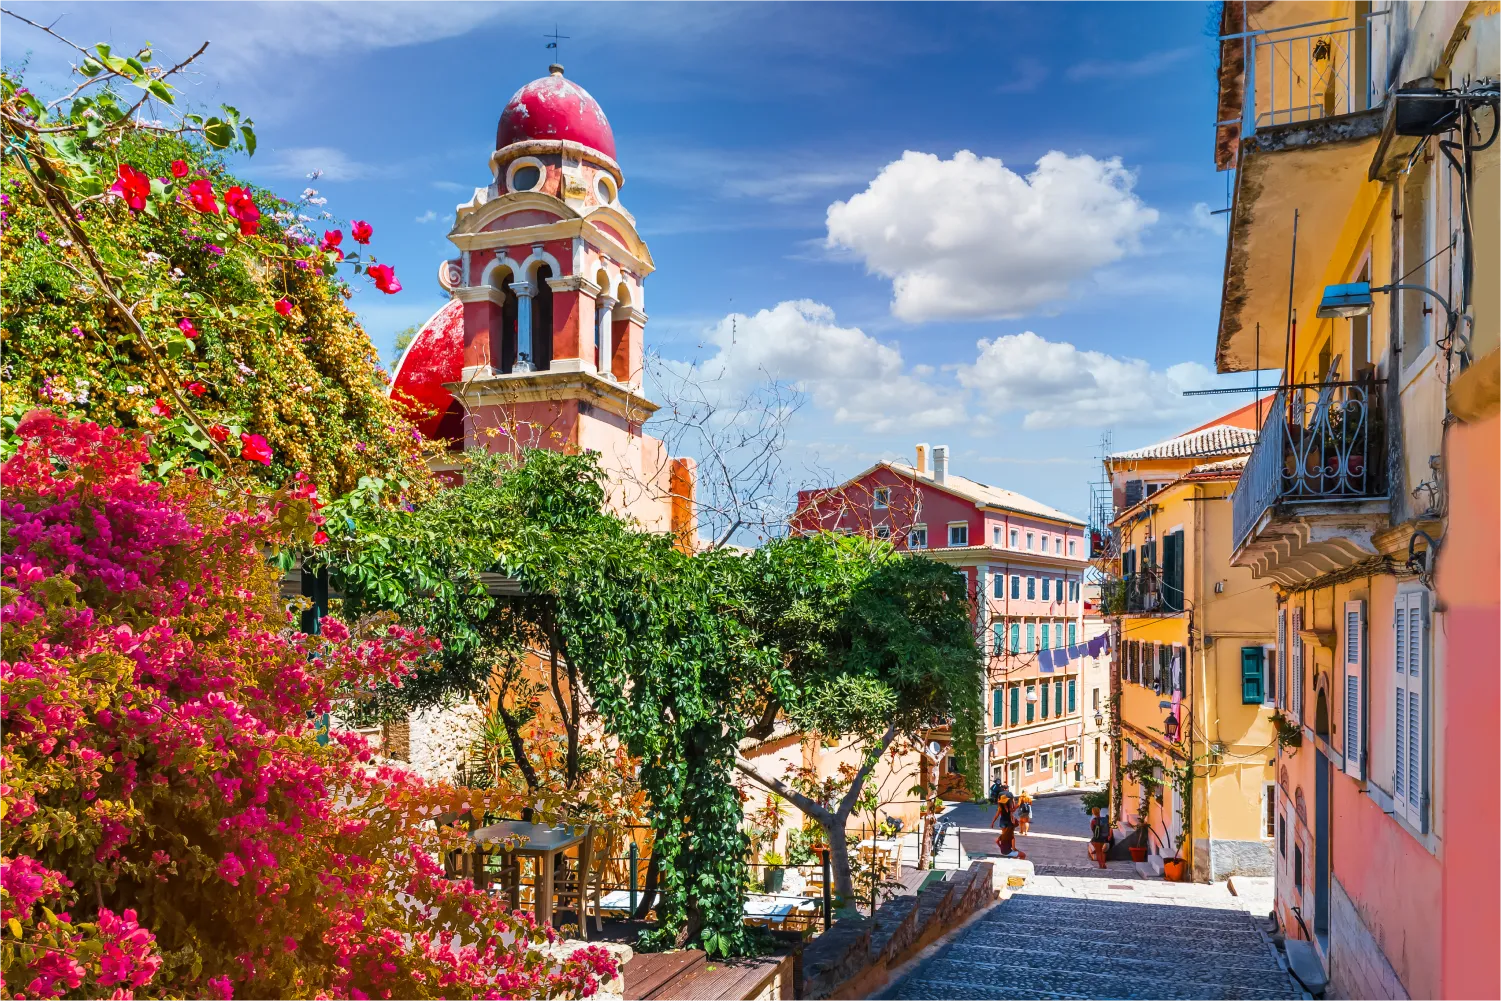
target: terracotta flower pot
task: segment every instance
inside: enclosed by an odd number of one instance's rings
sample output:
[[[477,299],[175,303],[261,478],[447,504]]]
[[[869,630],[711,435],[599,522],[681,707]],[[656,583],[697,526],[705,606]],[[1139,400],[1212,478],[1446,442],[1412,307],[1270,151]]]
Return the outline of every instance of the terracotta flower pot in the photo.
[[[1148,848],[1141,846],[1130,846],[1128,849],[1133,862],[1137,863],[1141,863],[1145,862],[1149,853]]]
[[[1187,874],[1187,865],[1186,860],[1179,858],[1171,858],[1163,860],[1164,875],[1167,880],[1177,882],[1185,881]]]

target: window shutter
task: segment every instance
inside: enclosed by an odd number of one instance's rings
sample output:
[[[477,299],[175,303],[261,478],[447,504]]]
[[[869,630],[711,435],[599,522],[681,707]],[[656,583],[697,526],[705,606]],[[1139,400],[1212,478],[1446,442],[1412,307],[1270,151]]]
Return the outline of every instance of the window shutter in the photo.
[[[1064,683],[1061,679],[1054,682],[1054,698],[1055,714],[1061,717],[1065,714],[1064,701]]]
[[[1050,712],[1050,687],[1045,680],[1040,685],[1040,708],[1041,718],[1045,719],[1049,718]]]
[[[1302,624],[1302,607],[1293,607],[1292,612],[1292,620],[1288,639],[1291,645],[1290,684],[1290,708],[1293,718],[1301,724],[1303,716],[1303,642],[1301,634]]]
[[[1020,699],[1021,691],[1020,686],[1012,686],[1010,690],[1010,722],[1012,726],[1018,725],[1020,721]]]
[[[1011,628],[1011,652],[1015,654],[1020,652],[1020,623],[1012,623]]]
[[[1406,763],[1407,767],[1406,806],[1408,819],[1422,831],[1427,831],[1429,732],[1425,715],[1428,700],[1429,654],[1428,594],[1426,590],[1409,592],[1406,597],[1407,642],[1406,653]]]
[[[1011,599],[1020,599],[1020,575],[1013,575],[1011,579]]]
[[[998,687],[993,689],[992,710],[992,726],[999,727],[1003,725],[1003,690]]]
[[[1051,649],[1051,632],[1049,623],[1043,623],[1041,627],[1041,645],[1040,649]]]
[[[1277,617],[1276,658],[1277,678],[1275,695],[1276,703],[1279,708],[1285,708],[1287,700],[1287,681],[1286,677],[1287,653],[1287,607],[1279,607]]]
[[[1396,598],[1394,612],[1394,641],[1395,687],[1393,748],[1394,752],[1393,790],[1396,812],[1404,817],[1407,813],[1407,753],[1406,724],[1407,706],[1406,697],[1408,688],[1406,670],[1408,660],[1407,603],[1408,594],[1399,593]]]
[[[1358,780],[1364,779],[1362,759],[1364,750],[1363,725],[1363,708],[1365,647],[1364,628],[1364,601],[1347,601],[1344,606],[1345,632],[1343,648],[1345,685],[1344,740],[1344,763],[1346,773]]]
[[[1242,697],[1243,704],[1260,704],[1263,700],[1263,652],[1261,647],[1241,647]]]
[[[1041,600],[1045,601],[1049,600],[1050,590],[1050,579],[1044,576],[1041,581]]]
[[[1077,645],[1077,623],[1073,622],[1069,622],[1067,627],[1068,645],[1073,646]]]
[[[1143,498],[1143,481],[1137,479],[1135,480],[1128,480],[1125,485],[1125,489],[1124,506],[1128,508],[1140,502]]]
[[[1033,722],[1035,718],[1035,713],[1036,703],[1028,698],[1026,709],[1026,720],[1029,724]],[[1028,695],[1034,694],[1035,690],[1034,686],[1028,685]]]
[[[1068,684],[1068,712],[1072,713],[1076,711],[1076,679],[1069,679]]]
[[[1026,625],[1026,652],[1030,653],[1036,651],[1036,624],[1029,621]]]

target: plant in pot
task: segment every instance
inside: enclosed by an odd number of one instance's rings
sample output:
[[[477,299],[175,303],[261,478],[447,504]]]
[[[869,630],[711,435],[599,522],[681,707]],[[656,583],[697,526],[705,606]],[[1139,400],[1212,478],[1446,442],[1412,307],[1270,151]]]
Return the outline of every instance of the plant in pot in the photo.
[[[784,885],[785,869],[784,870],[785,860],[781,854],[771,850],[762,857],[764,866],[762,884],[765,893],[777,893],[781,891]]]
[[[1148,841],[1149,830],[1145,821],[1140,821],[1134,831],[1128,849],[1133,863],[1140,863],[1145,862],[1150,851]]]
[[[1185,829],[1173,838],[1174,848],[1174,853],[1172,857],[1163,859],[1163,875],[1168,881],[1180,882],[1185,880],[1187,873],[1187,861],[1181,857],[1181,849],[1186,840],[1187,834]],[[1166,845],[1168,831],[1164,826],[1161,844]]]

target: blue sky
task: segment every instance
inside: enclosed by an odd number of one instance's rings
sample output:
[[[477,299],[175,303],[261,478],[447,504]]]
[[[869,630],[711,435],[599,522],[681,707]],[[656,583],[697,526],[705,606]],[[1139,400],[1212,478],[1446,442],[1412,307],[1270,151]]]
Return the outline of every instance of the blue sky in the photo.
[[[620,199],[634,213],[659,269],[647,282],[648,348],[746,386],[765,373],[800,385],[808,400],[791,425],[791,461],[805,481],[855,472],[879,457],[909,457],[914,441],[950,444],[954,470],[1083,515],[1102,430],[1122,449],[1156,440],[1249,400],[1242,396],[1182,398],[1181,389],[1244,382],[1210,375],[1224,240],[1214,209],[1225,205],[1225,178],[1213,170],[1214,50],[1208,6],[1199,3],[943,4],[106,4],[18,2],[16,9],[84,43],[110,41],[119,49],[150,39],[165,62],[211,41],[187,99],[206,106],[230,102],[257,120],[261,151],[236,169],[291,196],[314,168],[331,212],[372,222],[379,256],[396,267],[407,290],[390,300],[363,291],[355,302],[386,358],[396,330],[424,319],[444,301],[435,279],[455,205],[484,183],[498,114],[513,91],[547,70],[544,35],[557,21],[567,73],[597,98],[611,120],[626,181]],[[0,40],[7,66],[31,56],[31,81],[42,91],[67,56],[51,42],[12,20]]]

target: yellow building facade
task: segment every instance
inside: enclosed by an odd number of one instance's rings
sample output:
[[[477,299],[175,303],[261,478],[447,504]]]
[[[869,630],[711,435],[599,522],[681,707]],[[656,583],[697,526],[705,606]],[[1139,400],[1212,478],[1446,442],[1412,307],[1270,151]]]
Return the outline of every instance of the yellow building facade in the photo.
[[[1501,814],[1493,782],[1472,780],[1495,764],[1498,714],[1497,592],[1498,476],[1497,438],[1498,206],[1497,80],[1501,73],[1501,6],[1493,2],[1265,2],[1223,5],[1216,165],[1235,172],[1216,359],[1220,372],[1279,371],[1277,391],[1232,499],[1231,563],[1250,572],[1275,603],[1260,624],[1275,631],[1273,698],[1286,722],[1276,755],[1276,913],[1295,972],[1309,988],[1347,997],[1493,997],[1498,992],[1495,836]]]
[[[1271,875],[1273,868],[1272,830],[1268,824],[1275,740],[1270,693],[1273,636],[1265,620],[1275,609],[1274,598],[1252,580],[1249,571],[1231,565],[1229,500],[1256,435],[1249,427],[1257,411],[1254,405],[1213,424],[1143,449],[1113,454],[1105,460],[1115,502],[1102,602],[1115,634],[1112,674],[1112,810],[1128,842],[1142,830],[1152,855],[1185,860],[1185,875],[1202,882],[1234,875]]]

